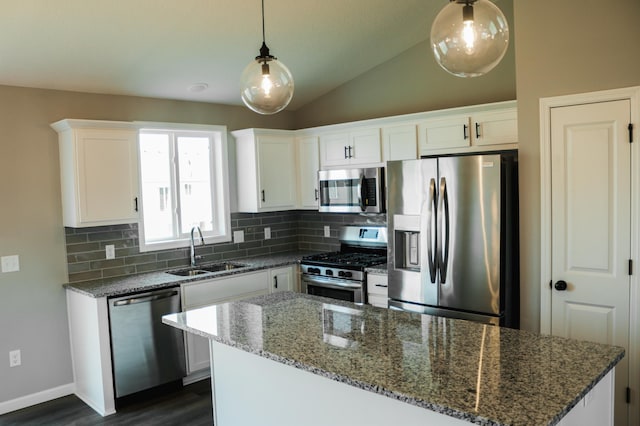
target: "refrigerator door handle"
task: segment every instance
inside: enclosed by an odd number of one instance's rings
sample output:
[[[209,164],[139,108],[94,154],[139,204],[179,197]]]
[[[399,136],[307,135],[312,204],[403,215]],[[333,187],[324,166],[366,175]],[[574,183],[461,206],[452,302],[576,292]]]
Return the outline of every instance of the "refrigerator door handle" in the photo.
[[[442,177],[440,183],[440,195],[438,205],[438,221],[437,240],[438,266],[440,274],[440,283],[443,284],[446,282],[448,266],[449,242],[450,216],[448,201],[448,196],[446,178]]]
[[[436,234],[435,230],[437,225],[436,220],[436,208],[437,204],[436,189],[436,181],[433,177],[429,184],[429,191],[427,204],[428,212],[428,217],[426,227],[427,258],[431,282],[435,284],[436,282],[436,275],[437,269],[435,248],[436,246]]]

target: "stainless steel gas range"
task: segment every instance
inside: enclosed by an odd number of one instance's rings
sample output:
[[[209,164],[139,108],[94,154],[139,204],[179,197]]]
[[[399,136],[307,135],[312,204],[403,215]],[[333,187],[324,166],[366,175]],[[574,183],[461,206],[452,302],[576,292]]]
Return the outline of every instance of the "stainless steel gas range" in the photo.
[[[350,225],[341,228],[339,237],[341,245],[340,251],[316,254],[303,257],[301,264],[302,275],[301,280],[302,292],[310,294],[348,301],[360,304],[367,303],[366,268],[387,262],[387,226],[361,225]]]

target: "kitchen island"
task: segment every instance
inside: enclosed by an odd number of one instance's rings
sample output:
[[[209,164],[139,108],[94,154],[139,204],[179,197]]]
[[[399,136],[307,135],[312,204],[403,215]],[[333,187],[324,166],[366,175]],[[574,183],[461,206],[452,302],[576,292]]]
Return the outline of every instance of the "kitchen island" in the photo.
[[[164,323],[210,339],[214,417],[216,425],[252,424],[269,425],[416,424],[459,425],[471,423],[485,425],[535,425],[612,424],[613,369],[625,354],[622,348],[541,335],[472,322],[363,306],[297,293],[279,293],[235,302],[209,306],[163,317]]]

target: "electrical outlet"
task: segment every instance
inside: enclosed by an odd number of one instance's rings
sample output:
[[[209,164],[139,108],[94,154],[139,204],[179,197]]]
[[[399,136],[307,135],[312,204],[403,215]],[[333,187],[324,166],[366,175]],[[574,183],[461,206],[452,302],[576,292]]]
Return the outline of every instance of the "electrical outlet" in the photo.
[[[12,255],[10,256],[2,256],[0,259],[1,266],[1,270],[3,273],[10,272],[16,272],[20,270],[19,261],[19,255]]]
[[[271,239],[271,231],[270,227],[265,227],[264,230],[264,239],[266,240]]]
[[[106,259],[115,259],[115,246],[113,245],[106,245],[105,247],[105,251]]]
[[[326,225],[325,227],[324,225],[324,237],[329,237],[331,236],[330,231],[330,226]]]
[[[234,231],[233,233],[233,237],[234,243],[240,243],[244,242],[244,231],[242,230],[238,230],[240,231]]]
[[[9,352],[10,364],[9,362],[10,367],[14,367],[22,365],[21,364],[21,351],[19,350],[14,350]]]

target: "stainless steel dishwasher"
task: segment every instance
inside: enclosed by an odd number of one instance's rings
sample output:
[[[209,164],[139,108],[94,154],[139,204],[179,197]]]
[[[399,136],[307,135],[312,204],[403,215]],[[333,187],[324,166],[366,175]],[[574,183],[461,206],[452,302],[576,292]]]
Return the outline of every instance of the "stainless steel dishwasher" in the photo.
[[[182,331],[162,323],[162,315],[180,311],[180,292],[178,287],[109,299],[109,314],[115,394],[118,398],[183,378],[185,374],[184,340]]]

